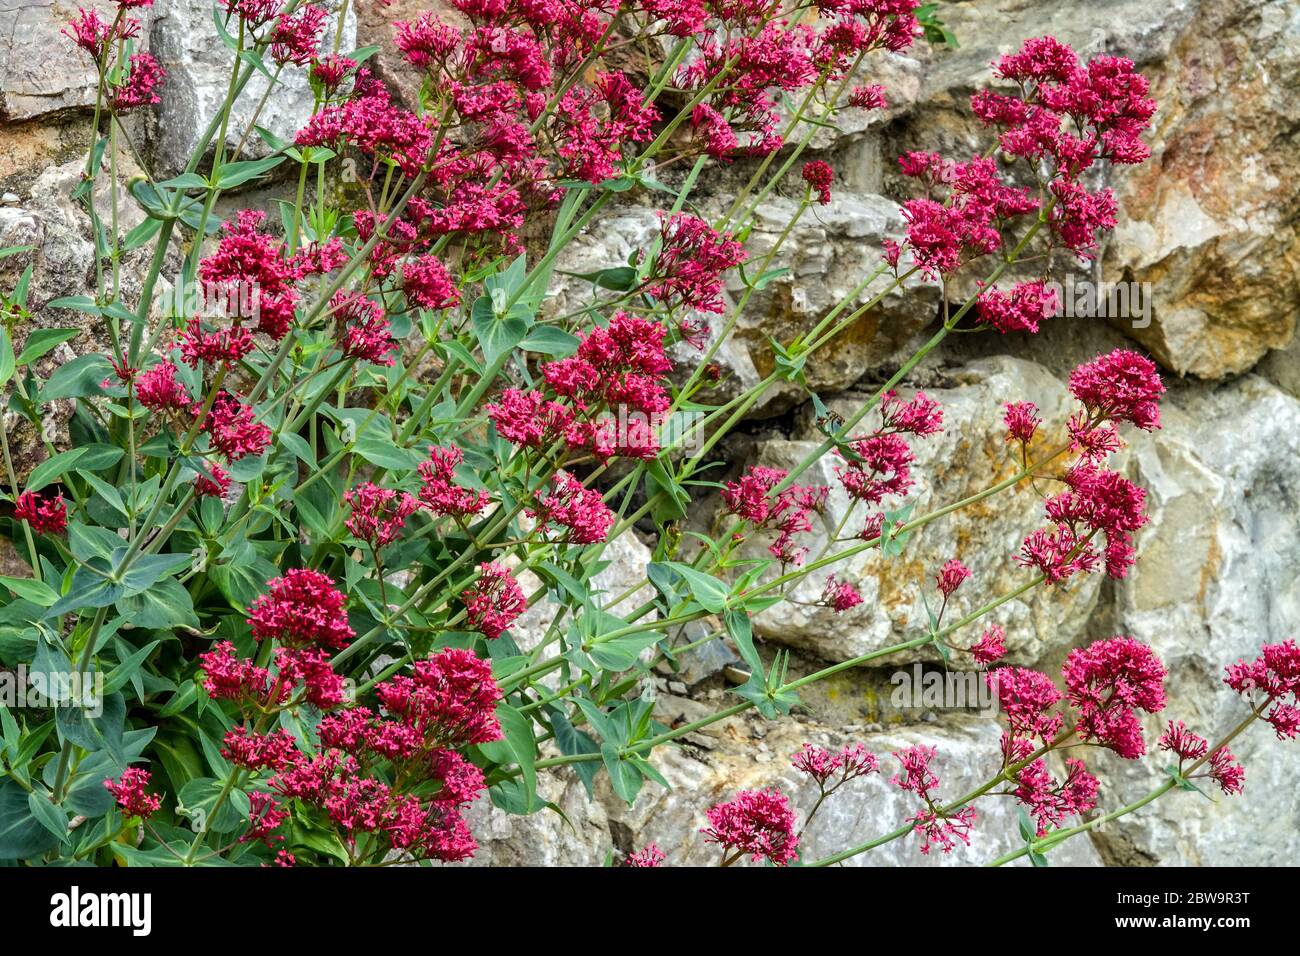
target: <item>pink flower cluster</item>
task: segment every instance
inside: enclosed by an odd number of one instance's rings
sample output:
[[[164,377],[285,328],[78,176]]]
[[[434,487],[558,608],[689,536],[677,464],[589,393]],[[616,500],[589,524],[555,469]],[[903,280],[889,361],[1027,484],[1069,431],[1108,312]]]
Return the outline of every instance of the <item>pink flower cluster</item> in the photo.
[[[777,531],[776,538],[769,546],[768,551],[783,564],[801,564],[808,547],[796,544],[796,536],[812,531],[811,515],[824,507],[829,490],[824,486],[809,486],[791,485],[773,495],[773,490],[788,477],[786,471],[765,466],[753,466],[744,473],[739,480],[727,482],[722,494],[724,504],[729,512],[759,528]]]
[[[883,396],[880,408],[882,418],[881,425],[868,435],[849,441],[847,450],[838,452],[847,461],[834,470],[849,498],[879,506],[886,496],[902,497],[912,489],[911,466],[915,459],[907,436],[927,437],[942,431],[943,414],[936,402],[920,391],[909,401],[903,401],[891,390]],[[866,519],[870,522],[882,520],[874,513]],[[878,528],[874,535],[861,534],[864,538],[880,536]]]
[[[834,178],[834,173],[832,167],[824,161],[816,160],[805,163],[801,172],[801,177],[804,181],[817,196],[817,202],[822,205],[828,204],[831,200],[831,193],[830,188]]]
[[[702,312],[721,313],[725,308],[722,298],[722,274],[744,262],[747,254],[742,244],[734,239],[730,233],[718,233],[704,220],[686,213],[679,213],[668,217],[660,215],[660,248],[645,292],[664,303],[669,309],[686,308]]]
[[[1294,640],[1287,640],[1279,643],[1263,645],[1261,655],[1252,661],[1239,660],[1226,669],[1225,683],[1236,692],[1249,700],[1253,709],[1272,725],[1279,739],[1294,739],[1300,732],[1300,648]]]
[[[834,574],[827,579],[821,599],[823,605],[831,608],[837,613],[842,613],[862,603],[864,599],[858,589],[851,583],[837,580]]]
[[[448,862],[469,858],[477,847],[461,812],[486,789],[482,772],[458,753],[457,748],[501,739],[494,709],[501,696],[488,664],[466,650],[448,649],[416,663],[412,677],[395,677],[375,687],[386,717],[358,705],[322,718],[317,728],[321,747],[313,753],[302,752],[281,730],[258,740],[239,733],[228,738],[228,749],[242,766],[275,772],[268,784],[279,800],[258,802],[248,836],[264,840],[285,817],[285,804],[292,799],[320,809],[336,828],[350,852],[382,857],[394,852],[409,860],[433,859]]]
[[[1190,779],[1208,777],[1219,785],[1225,795],[1240,794],[1244,786],[1245,770],[1227,747],[1219,747],[1210,755],[1208,740],[1189,731],[1181,720],[1176,725],[1172,719],[1159,740],[1159,749],[1175,753],[1179,759],[1178,772]],[[1208,763],[1209,769],[1203,773],[1184,774],[1184,765],[1190,761],[1195,765],[1203,760]]]
[[[707,813],[709,826],[701,829],[707,843],[716,843],[723,847],[724,854],[748,855],[755,861],[765,859],[777,866],[784,866],[796,857],[796,816],[785,796],[774,790],[740,791],[733,799],[710,808]]]
[[[1086,648],[1070,651],[1062,670],[1067,696],[1077,715],[1076,732],[1081,741],[1098,743],[1125,758],[1132,759],[1144,755],[1145,749],[1139,713],[1156,713],[1164,708],[1166,699],[1163,682],[1168,672],[1150,647],[1128,637],[1118,636],[1095,642]]]
[[[1148,83],[1128,59],[1101,55],[1082,65],[1074,51],[1050,36],[1027,40],[1019,51],[1002,57],[994,66],[995,77],[1015,83],[1015,92],[980,90],[971,99],[971,109],[985,125],[998,129],[1001,153],[1027,162],[1044,188],[1041,197],[1003,182],[994,159],[979,157],[967,163],[952,163],[933,153],[909,153],[899,159],[903,174],[921,182],[927,195],[905,202],[906,244],[918,269],[927,277],[949,276],[970,262],[1000,250],[1006,227],[1050,202],[1048,248],[1064,247],[1084,259],[1092,256],[1101,232],[1115,228],[1117,207],[1111,189],[1091,193],[1079,180],[1100,159],[1116,164],[1141,164],[1150,154],[1139,135],[1148,127],[1156,105],[1147,95]],[[978,320],[1002,332],[1037,331],[1041,321],[1056,312],[1056,300],[1041,279],[1019,282],[1006,292],[991,286],[978,295]],[[900,247],[889,244],[886,257],[897,271]]]
[[[1049,771],[1045,759],[1039,758],[1020,770],[1017,776],[1016,798],[1024,805],[1035,821],[1037,836],[1044,836],[1050,828],[1059,826],[1068,816],[1079,815],[1095,807],[1099,783],[1096,777],[1087,771],[1082,761],[1072,758],[1065,758],[1066,779],[1059,783]]]
[[[606,506],[599,490],[584,487],[580,481],[568,473],[560,470],[553,479],[551,493],[538,496],[538,508],[527,510],[528,514],[536,519],[543,530],[553,526],[564,529],[562,539],[565,543],[581,545],[598,543],[606,540],[616,520],[614,512]]]
[[[673,365],[664,352],[665,327],[657,323],[619,311],[604,328],[596,327],[582,337],[575,355],[543,364],[541,374],[556,396],[568,400],[568,405],[546,398],[541,392],[506,389],[496,403],[488,405],[487,412],[501,435],[518,446],[540,448],[562,439],[572,450],[584,450],[604,461],[616,456],[649,460],[659,453],[658,439],[649,425],[670,408],[670,400],[660,381]],[[617,419],[605,413],[617,411]]]
[[[1159,427],[1158,397],[1165,390],[1153,363],[1136,353],[1120,349],[1077,367],[1070,375],[1070,390],[1084,407],[1067,425],[1071,447],[1081,457],[1060,479],[1068,490],[1047,499],[1044,512],[1053,526],[1035,531],[1025,538],[1017,562],[1038,569],[1050,584],[1060,583],[1077,573],[1094,571],[1103,565],[1108,576],[1123,579],[1136,558],[1132,535],[1146,524],[1145,491],[1118,473],[1102,468],[1099,463],[1122,445],[1115,425],[1126,421],[1146,430]],[[1008,404],[1005,418],[1011,439],[1026,442],[1032,438],[1040,422],[1031,403]],[[1094,539],[1104,536],[1104,549],[1099,550]]]
[[[463,518],[478,514],[488,504],[488,496],[486,492],[467,489],[456,483],[455,469],[463,460],[463,452],[455,446],[431,446],[429,460],[419,464],[418,471],[422,484],[419,494],[420,501],[434,516],[453,516]]]
[[[666,20],[671,36],[696,36],[698,56],[679,70],[675,82],[690,93],[710,87],[706,99],[695,107],[690,120],[697,145],[708,155],[721,159],[770,154],[783,146],[777,97],[804,89],[821,79],[838,80],[864,55],[874,50],[900,51],[909,47],[920,30],[915,16],[916,0],[823,0],[817,4],[821,29],[781,18],[779,7],[767,0],[705,4],[697,0],[655,0],[645,6],[649,15]],[[863,94],[860,105],[875,107],[880,97]],[[719,18],[716,31],[708,28],[708,12]]]
[[[373,550],[377,551],[392,543],[401,533],[407,519],[419,506],[419,501],[409,494],[379,487],[368,481],[344,493],[344,501],[352,510],[345,522],[348,531],[355,537],[368,543]]]
[[[17,521],[26,521],[33,531],[38,534],[61,534],[67,529],[67,508],[61,493],[50,496],[35,492],[26,492],[19,495],[15,505],[14,516]]]
[[[259,596],[248,608],[248,622],[255,640],[275,639],[286,647],[297,648],[314,646],[335,651],[346,646],[354,635],[345,611],[346,599],[326,574],[310,569],[290,569],[283,576],[268,581],[268,593]]]
[[[828,794],[849,781],[879,771],[878,759],[860,743],[845,746],[835,753],[806,742],[792,760],[792,766],[815,781],[821,791]]]
[[[155,57],[148,53],[138,53],[131,56],[129,69],[121,84],[113,88],[109,101],[110,108],[116,112],[120,113],[143,106],[155,104],[161,101],[157,89],[165,79],[166,73]]]
[[[526,609],[527,603],[522,590],[508,568],[496,563],[486,562],[480,565],[478,578],[471,587],[461,594],[461,598],[464,603],[470,626],[479,631],[488,639],[498,638]]]
[[[147,818],[162,807],[160,795],[146,793],[146,788],[152,776],[149,772],[139,768],[127,768],[117,780],[108,779],[104,781],[104,786],[114,797],[118,806],[130,817]]]
[[[976,818],[975,810],[970,805],[947,813],[937,805],[933,792],[940,782],[938,776],[931,770],[930,763],[938,753],[936,748],[923,745],[916,745],[893,753],[900,763],[901,770],[890,781],[902,790],[916,794],[926,804],[910,820],[919,839],[921,853],[927,855],[936,846],[945,854],[955,849],[958,843],[970,845],[970,833]]]

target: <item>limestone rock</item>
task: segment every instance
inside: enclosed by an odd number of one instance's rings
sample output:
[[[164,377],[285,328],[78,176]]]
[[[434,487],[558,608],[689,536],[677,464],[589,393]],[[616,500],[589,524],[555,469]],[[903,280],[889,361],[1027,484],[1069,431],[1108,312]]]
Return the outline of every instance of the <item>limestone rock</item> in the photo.
[[[806,650],[826,660],[839,661],[918,636],[927,626],[923,598],[938,612],[933,578],[945,561],[956,556],[970,567],[974,574],[954,596],[948,613],[958,616],[1023,584],[1031,574],[1012,561],[1025,535],[1043,523],[1041,498],[1027,483],[949,515],[914,533],[901,556],[886,561],[875,548],[803,579],[789,593],[797,601],[816,602],[829,572],[858,586],[865,601],[840,615],[827,608],[786,603],[760,613],[755,620],[756,633],[769,640]],[[951,373],[951,387],[925,390],[944,410],[944,433],[913,441],[915,488],[906,501],[915,501],[914,517],[962,499],[1016,473],[1020,465],[1004,441],[1003,404],[1011,400],[1033,401],[1045,420],[1033,447],[1039,452],[1060,441],[1065,422],[1075,406],[1063,384],[1040,366],[1005,356],[978,361]],[[979,638],[978,630],[992,620],[1006,627],[1009,661],[1029,665],[1056,649],[1069,646],[1083,630],[1097,600],[1101,579],[1091,574],[1058,589],[1037,588],[1003,606],[965,633],[954,634],[952,642],[966,646]],[[817,559],[829,534],[843,521],[849,502],[833,471],[838,458],[828,453],[799,480],[831,487],[828,505],[810,545],[809,561]],[[789,469],[817,447],[811,427],[802,441],[767,441],[758,456],[763,463]],[[829,409],[847,417],[861,407],[862,397],[830,401]],[[868,512],[861,506],[855,508],[841,536],[856,534]]]
[[[219,110],[228,92],[234,55],[214,28],[212,6],[207,0],[158,0],[154,9],[151,46],[168,75],[160,91],[162,102],[157,106],[158,126],[157,160],[162,168],[175,173],[184,167],[211,119]],[[313,97],[304,68],[289,65],[279,74],[278,87],[257,113],[258,104],[267,88],[268,78],[256,69],[233,107],[227,133],[227,151],[234,151],[256,114],[256,124],[282,139],[290,140],[311,114]],[[354,48],[356,39],[355,15],[348,9],[343,28],[339,52],[346,54]],[[248,159],[267,155],[270,149],[254,131],[249,132],[241,154]],[[330,17],[322,35],[322,49],[332,49],[338,19]],[[268,70],[276,70],[268,55]]]
[[[93,107],[96,99],[95,71],[89,56],[60,32],[77,13],[78,3],[56,3],[51,0],[9,0],[0,10],[0,36],[5,37],[0,49],[0,119],[11,121],[29,120],[77,107]],[[96,9],[107,22],[116,15],[117,5],[103,0],[79,4],[87,9]],[[147,23],[150,11],[137,9],[131,13],[137,19]],[[137,50],[148,48],[147,38],[137,41]]]
[[[1152,524],[1138,537],[1139,560],[1128,578],[1116,587],[1116,629],[1150,643],[1169,667],[1169,711],[1148,723],[1148,743],[1163,729],[1165,719],[1184,720],[1189,728],[1213,741],[1246,716],[1245,704],[1222,683],[1223,667],[1241,657],[1256,657],[1261,646],[1300,634],[1300,524],[1295,517],[1300,500],[1300,402],[1253,375],[1234,388],[1215,389],[1192,398],[1183,409],[1168,409],[1164,429],[1132,450],[1136,479],[1147,488]],[[1259,723],[1231,745],[1247,769],[1245,793],[1227,798],[1213,788],[1214,803],[1192,793],[1175,793],[1108,828],[1102,842],[1116,859],[1187,865],[1281,865],[1300,852],[1300,828],[1291,780],[1297,756],[1293,742],[1277,742],[1270,727]],[[1164,765],[1158,757],[1139,768],[1114,759],[1109,780],[1122,784],[1111,799],[1132,800],[1160,782],[1153,769]]]

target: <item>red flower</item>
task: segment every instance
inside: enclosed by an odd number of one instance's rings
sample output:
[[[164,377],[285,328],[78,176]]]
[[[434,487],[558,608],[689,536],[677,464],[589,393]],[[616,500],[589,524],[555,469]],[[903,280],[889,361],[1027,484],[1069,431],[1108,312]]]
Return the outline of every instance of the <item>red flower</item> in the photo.
[[[831,200],[831,194],[830,189],[834,176],[833,170],[829,164],[820,160],[814,160],[804,164],[801,174],[802,178],[818,196],[817,202],[822,205],[828,204]]]
[[[527,604],[522,589],[508,569],[501,565],[489,562],[480,564],[478,578],[471,588],[462,593],[461,597],[465,605],[470,626],[484,634],[489,639],[498,638],[526,610]]]
[[[943,566],[936,579],[936,585],[945,598],[951,596],[964,580],[970,577],[972,572],[957,559],[950,559]]]
[[[114,797],[127,816],[147,818],[161,807],[161,796],[154,794],[149,794],[144,790],[152,777],[149,772],[139,768],[127,768],[118,780],[109,779],[104,781],[104,786]]]
[[[786,798],[775,790],[742,791],[731,801],[719,804],[706,811],[710,827],[700,829],[707,842],[720,844],[727,851],[733,851],[739,855],[748,854],[755,861],[765,858],[775,865],[784,866],[795,858],[797,841],[795,834],[796,818]]]
[[[336,650],[345,647],[354,635],[345,611],[346,597],[337,590],[329,577],[312,569],[291,569],[282,576],[268,581],[268,593],[258,597],[248,609],[247,619],[255,640],[274,639],[289,647],[317,646]]]
[[[628,855],[624,862],[625,866],[632,868],[659,868],[666,857],[653,841],[639,851]]]
[[[434,446],[429,448],[430,456],[428,461],[419,463],[418,472],[422,482],[419,498],[432,514],[440,516],[454,516],[465,517],[478,514],[488,503],[489,497],[486,492],[467,489],[457,484],[455,478],[455,469],[463,460],[463,452],[457,447],[440,447]]]
[[[351,507],[351,513],[344,526],[357,538],[367,542],[375,550],[381,549],[394,541],[401,534],[405,521],[418,507],[418,501],[409,494],[379,487],[368,482],[344,493],[344,501]]]
[[[605,541],[616,519],[615,515],[604,503],[603,498],[598,490],[585,488],[580,481],[565,471],[560,471],[553,477],[551,494],[539,496],[537,510],[527,512],[536,519],[541,526],[556,525],[567,530],[563,537],[564,541],[574,544],[593,544]]]
[[[26,492],[18,496],[13,517],[20,521],[26,521],[33,531],[39,534],[61,534],[67,529],[67,509],[61,493],[48,497],[36,492]]]
[[[1086,648],[1071,651],[1062,669],[1068,697],[1078,714],[1076,729],[1081,741],[1095,741],[1129,760],[1145,754],[1139,712],[1155,713],[1164,708],[1166,701],[1163,682],[1168,673],[1151,648],[1128,637],[1120,636],[1095,642]]]

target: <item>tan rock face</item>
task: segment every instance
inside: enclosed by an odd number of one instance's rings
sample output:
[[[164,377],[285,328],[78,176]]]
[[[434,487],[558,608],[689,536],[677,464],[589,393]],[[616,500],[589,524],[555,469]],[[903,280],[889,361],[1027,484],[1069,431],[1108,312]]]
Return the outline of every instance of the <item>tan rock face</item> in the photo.
[[[934,578],[944,561],[958,557],[974,572],[952,599],[950,621],[1023,584],[1032,575],[1013,561],[1025,534],[1043,525],[1041,491],[1027,483],[940,519],[913,534],[898,557],[886,558],[873,549],[803,579],[789,594],[800,604],[781,604],[757,616],[755,631],[768,640],[802,649],[828,661],[842,660],[923,635],[927,620],[925,604],[938,611]],[[1062,383],[1038,365],[1001,356],[951,371],[947,387],[925,389],[944,410],[944,433],[913,441],[915,488],[905,502],[914,502],[914,517],[972,495],[1015,474],[1020,469],[1013,450],[1004,442],[1003,403],[1014,400],[1034,401],[1045,421],[1033,446],[1037,454],[1061,440],[1066,419],[1076,407]],[[1010,662],[1031,665],[1072,645],[1084,630],[1099,593],[1100,579],[1093,574],[1056,589],[1038,588],[1006,604],[977,626],[953,636],[953,642],[963,647],[979,639],[979,630],[992,620],[1006,628]],[[843,520],[850,503],[833,470],[840,460],[828,454],[799,480],[831,487],[827,508],[807,542],[812,560],[821,553],[830,534]],[[811,428],[799,441],[772,440],[759,447],[759,462],[789,469],[817,447]],[[865,602],[841,614],[816,605],[829,573],[859,587]],[[830,402],[831,411],[847,417],[858,410],[867,396],[846,397]],[[867,510],[858,505],[841,535],[850,535],[860,529]],[[937,653],[928,649],[908,656],[937,660]],[[892,509],[905,503],[901,499],[886,503]],[[865,419],[863,431],[879,420]]]
[[[1295,172],[1300,166],[1300,112],[1290,92],[1300,80],[1300,10],[1290,3],[1203,4],[1162,63],[1154,66],[1153,94],[1159,102],[1151,162],[1116,177],[1117,196],[1125,216],[1103,258],[1108,277],[1152,283],[1156,316],[1151,328],[1131,333],[1172,370],[1211,379],[1246,371],[1268,351],[1290,343],[1300,307],[1300,253],[1296,225],[1300,210]]]
[[[79,6],[96,10],[110,23],[117,10],[116,4],[102,0],[80,3],[45,0],[12,0],[0,8],[0,34],[5,40],[0,46],[0,117],[7,121],[25,121],[76,107],[93,107],[95,100],[95,71],[89,57],[60,32],[77,13]],[[146,24],[136,49],[147,48],[147,23],[150,11],[146,9],[132,12]]]

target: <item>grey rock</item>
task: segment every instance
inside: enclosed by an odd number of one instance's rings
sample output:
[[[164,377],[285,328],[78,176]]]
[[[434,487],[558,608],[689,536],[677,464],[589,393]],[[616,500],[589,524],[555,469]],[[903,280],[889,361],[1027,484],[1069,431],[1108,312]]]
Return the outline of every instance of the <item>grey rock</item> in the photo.
[[[213,27],[212,5],[204,0],[161,0],[155,5],[151,38],[152,50],[168,74],[161,91],[162,102],[157,106],[158,126],[157,160],[162,168],[173,173],[183,169],[213,116],[217,114],[226,97],[231,78],[234,55]],[[256,69],[232,109],[226,138],[228,151],[233,151],[248,130],[241,156],[256,159],[268,154],[270,149],[249,126],[256,116],[256,123],[281,139],[290,141],[312,113],[313,97],[304,68],[288,65],[279,75],[276,90],[257,111],[270,80]],[[349,10],[344,19],[340,50],[347,54],[356,43],[355,15]],[[337,19],[328,20],[322,38],[323,49],[332,49]],[[275,67],[267,55],[268,68],[274,73]]]

